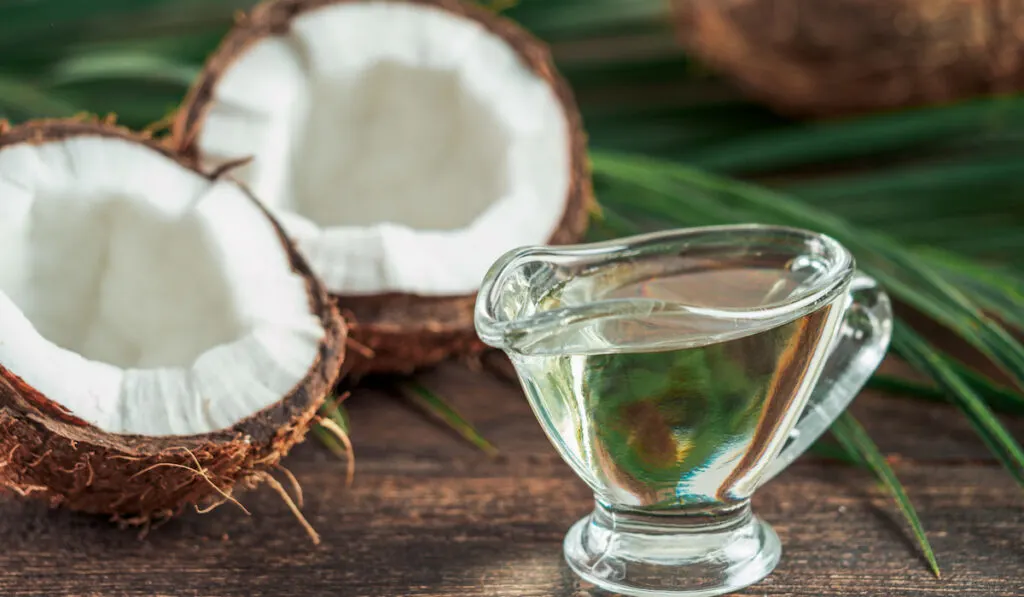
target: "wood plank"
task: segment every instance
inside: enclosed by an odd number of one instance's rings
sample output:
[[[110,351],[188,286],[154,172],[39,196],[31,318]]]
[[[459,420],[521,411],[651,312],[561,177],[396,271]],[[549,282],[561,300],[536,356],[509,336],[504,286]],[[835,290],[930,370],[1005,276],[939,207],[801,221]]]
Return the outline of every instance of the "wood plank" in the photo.
[[[561,539],[568,526],[591,508],[590,493],[553,452],[516,389],[499,380],[448,365],[424,378],[466,412],[504,451],[498,459],[486,457],[398,400],[383,394],[357,396],[351,407],[359,463],[356,484],[346,489],[342,465],[313,441],[299,447],[286,462],[305,488],[307,516],[325,538],[315,548],[275,494],[266,488],[241,496],[252,517],[226,505],[207,515],[191,513],[152,532],[144,540],[95,518],[49,511],[37,504],[14,500],[0,501],[0,594],[15,597],[43,595],[256,597],[286,595],[398,596],[535,596],[581,597],[601,594],[575,580],[561,559]],[[757,493],[754,509],[780,533],[785,551],[781,565],[771,577],[742,595],[962,595],[1007,596],[1024,594],[1024,500],[1006,473],[991,464],[960,464],[946,457],[931,462],[929,453],[948,441],[959,447],[960,417],[949,409],[942,415],[929,415],[928,431],[912,420],[891,446],[909,449],[913,457],[895,464],[929,531],[946,576],[940,581],[931,576],[887,497],[863,471],[807,457]],[[868,399],[860,414],[871,429],[902,430],[890,403],[875,405]],[[927,431],[940,439],[920,438]]]

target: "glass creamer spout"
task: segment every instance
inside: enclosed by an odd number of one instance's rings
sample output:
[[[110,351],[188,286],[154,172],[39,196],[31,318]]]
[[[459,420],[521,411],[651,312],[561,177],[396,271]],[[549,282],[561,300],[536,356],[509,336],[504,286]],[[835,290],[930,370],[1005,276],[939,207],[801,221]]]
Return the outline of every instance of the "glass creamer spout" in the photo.
[[[489,345],[506,350],[519,351],[556,331],[580,314],[561,309],[545,308],[545,298],[552,292],[589,269],[600,266],[613,252],[624,250],[625,246],[619,243],[610,243],[605,246],[597,247],[593,245],[584,248],[577,246],[552,247],[538,246],[521,248],[509,252],[496,262],[487,275],[482,285],[476,306],[475,322],[478,335]]]
[[[846,252],[826,240],[804,248],[807,239],[794,230],[790,243],[801,244],[799,252],[786,245],[785,229],[774,228],[758,246],[760,225],[745,225],[676,230],[587,245],[521,248],[507,253],[492,267],[482,286],[476,307],[476,330],[485,343],[504,350],[526,354],[590,354],[613,351],[674,349],[728,340],[791,320],[816,309],[840,291],[853,266]]]

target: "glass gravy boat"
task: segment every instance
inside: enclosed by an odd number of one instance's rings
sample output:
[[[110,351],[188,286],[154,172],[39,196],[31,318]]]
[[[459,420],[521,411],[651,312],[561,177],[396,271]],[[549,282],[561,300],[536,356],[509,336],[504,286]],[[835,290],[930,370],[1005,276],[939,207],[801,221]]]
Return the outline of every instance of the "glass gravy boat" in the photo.
[[[751,513],[750,495],[804,452],[844,410],[882,360],[892,331],[889,300],[871,278],[856,271],[852,255],[834,239],[804,230],[759,224],[677,230],[587,245],[523,248],[507,253],[489,271],[478,295],[475,317],[477,331],[484,342],[508,353],[536,416],[558,452],[595,493],[596,509],[573,526],[564,540],[565,559],[578,575],[602,588],[630,595],[718,595],[755,583],[771,572],[782,554],[775,531]]]

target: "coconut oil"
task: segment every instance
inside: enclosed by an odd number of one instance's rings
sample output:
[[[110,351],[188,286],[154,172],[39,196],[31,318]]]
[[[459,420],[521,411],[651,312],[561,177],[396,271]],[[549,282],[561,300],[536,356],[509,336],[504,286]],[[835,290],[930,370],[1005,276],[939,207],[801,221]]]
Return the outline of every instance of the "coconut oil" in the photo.
[[[584,304],[624,302],[634,307],[628,318],[601,317],[564,327],[564,336],[550,335],[534,348],[513,356],[537,415],[547,422],[552,440],[570,464],[608,502],[651,508],[693,507],[745,499],[749,490],[743,480],[755,477],[781,447],[779,438],[792,426],[815,381],[837,321],[830,305],[795,318],[763,319],[755,323],[728,316],[730,312],[771,311],[772,306],[793,300],[820,272],[813,264],[773,262],[770,257],[756,261],[701,263],[691,261],[681,268],[677,260],[646,264],[641,276],[628,264],[583,275],[555,286],[537,302],[538,312]],[[648,304],[647,317],[637,317],[637,305]],[[661,313],[672,313],[670,318],[657,319]],[[572,345],[571,351],[554,349]]]

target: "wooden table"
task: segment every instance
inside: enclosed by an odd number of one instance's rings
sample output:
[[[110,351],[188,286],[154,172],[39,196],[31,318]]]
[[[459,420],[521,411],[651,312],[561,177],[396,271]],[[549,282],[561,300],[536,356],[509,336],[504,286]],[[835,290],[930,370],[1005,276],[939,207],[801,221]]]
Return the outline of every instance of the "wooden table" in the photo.
[[[503,452],[490,459],[395,396],[365,390],[350,401],[358,466],[354,487],[344,487],[344,466],[313,440],[295,450],[286,462],[305,489],[305,512],[325,541],[315,548],[276,494],[266,488],[240,496],[251,517],[227,505],[205,515],[191,513],[152,532],[143,541],[102,521],[12,500],[0,501],[0,595],[14,597],[43,595],[255,597],[266,596],[442,596],[579,597],[604,594],[576,580],[561,559],[561,540],[569,525],[591,508],[591,494],[551,449],[516,387],[500,378],[452,364],[425,375],[424,380],[458,406]],[[756,494],[755,510],[776,528],[784,544],[784,558],[775,573],[744,595],[870,596],[895,595],[1024,596],[1024,497],[954,409],[911,400],[866,394],[859,397],[853,409],[894,462],[928,530],[945,575],[940,581],[931,575],[889,498],[864,471],[808,455]],[[1009,421],[1017,437],[1024,437],[1024,420]]]

